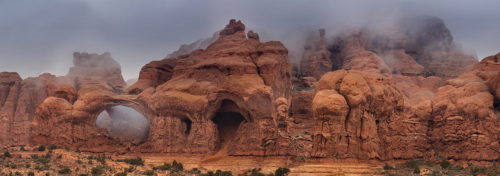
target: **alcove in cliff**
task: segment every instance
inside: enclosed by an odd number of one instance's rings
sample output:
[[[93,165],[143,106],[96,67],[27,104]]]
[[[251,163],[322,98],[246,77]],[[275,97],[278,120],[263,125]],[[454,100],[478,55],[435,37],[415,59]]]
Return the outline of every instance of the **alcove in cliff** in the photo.
[[[241,109],[232,101],[228,100],[224,100],[212,120],[217,126],[218,135],[217,150],[224,149],[231,145],[234,141],[234,137],[236,136],[239,126],[246,121],[244,117],[241,113]]]
[[[150,123],[149,122],[144,115],[132,108],[125,106],[119,105],[108,108],[100,113],[97,118],[96,121],[97,126],[106,129],[111,137],[117,138],[122,141],[139,142],[144,142],[147,138],[149,134]]]

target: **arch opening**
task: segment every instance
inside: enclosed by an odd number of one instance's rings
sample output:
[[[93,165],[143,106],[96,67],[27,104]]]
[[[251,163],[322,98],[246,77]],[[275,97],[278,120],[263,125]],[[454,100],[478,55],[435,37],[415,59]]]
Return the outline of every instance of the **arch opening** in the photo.
[[[132,108],[125,106],[121,105],[117,105],[106,109],[99,114],[96,120],[96,125],[107,130],[110,137],[117,138],[122,141],[127,141],[131,142],[138,143],[144,142],[147,138],[149,134],[150,127],[150,123],[144,115]]]
[[[187,135],[189,135],[191,130],[192,122],[190,119],[185,118],[181,120],[182,124],[184,125],[185,129],[184,133]]]
[[[241,124],[247,122],[245,118],[241,113],[240,109],[233,101],[227,100],[223,100],[220,107],[213,118],[211,119],[214,124],[216,124],[218,133],[218,137],[216,146],[216,150],[226,149],[230,144],[234,142],[234,138]]]

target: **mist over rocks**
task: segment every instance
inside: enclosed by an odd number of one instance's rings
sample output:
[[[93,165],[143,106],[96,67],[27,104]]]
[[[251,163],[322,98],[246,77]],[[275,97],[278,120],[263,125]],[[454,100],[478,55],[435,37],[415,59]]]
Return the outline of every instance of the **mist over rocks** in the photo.
[[[100,54],[74,53],[74,65],[66,76],[58,77],[48,74],[22,80],[17,73],[0,72],[0,104],[2,108],[0,126],[0,145],[53,144],[93,152],[108,152],[125,153],[129,152],[245,156],[285,156],[383,161],[416,159],[435,160],[442,158],[469,161],[494,161],[500,159],[499,129],[500,55],[490,56],[478,62],[476,58],[461,51],[442,20],[432,17],[403,19],[385,29],[367,28],[347,29],[331,38],[327,37],[329,31],[325,29],[316,30],[304,41],[301,61],[293,65],[289,58],[289,50],[279,41],[264,41],[255,31],[245,31],[246,26],[242,22],[233,19],[212,38],[186,45],[167,57],[144,65],[136,82],[128,87],[122,77],[120,65],[108,53]]]

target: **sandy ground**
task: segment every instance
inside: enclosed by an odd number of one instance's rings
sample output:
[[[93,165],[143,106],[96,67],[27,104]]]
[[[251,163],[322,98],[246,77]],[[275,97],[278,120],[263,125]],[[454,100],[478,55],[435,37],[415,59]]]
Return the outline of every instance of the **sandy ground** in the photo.
[[[107,165],[114,171],[103,175],[113,175],[112,173],[120,172],[132,165],[117,160],[121,159],[141,157],[145,162],[145,166],[135,166],[137,171],[128,175],[141,175],[145,170],[150,170],[155,166],[159,166],[165,163],[171,163],[175,160],[183,164],[185,170],[190,170],[196,167],[204,173],[217,170],[230,171],[235,175],[241,174],[248,170],[256,168],[261,168],[260,172],[265,174],[272,173],[279,167],[285,167],[290,168],[291,172],[289,175],[293,176],[324,175],[381,175],[382,171],[383,163],[375,161],[368,161],[361,163],[355,160],[312,159],[311,158],[301,161],[297,161],[293,160],[289,157],[260,157],[238,156],[227,156],[225,146],[221,146],[221,150],[213,156],[195,155],[181,155],[146,153],[131,153],[123,155],[113,155],[107,154],[106,157],[112,157],[105,160]],[[53,175],[58,175],[57,173],[63,166],[70,167],[73,172],[71,175],[77,175],[83,173],[91,173],[91,168],[101,165],[95,158],[91,164],[87,156],[96,156],[101,154],[70,151],[62,149],[55,149],[52,153],[52,158],[50,162],[51,169],[42,171],[37,170],[34,168],[40,164],[30,157],[34,154],[41,156],[45,155],[48,151],[10,151],[13,157],[8,159],[9,162],[17,164],[17,168],[12,168],[4,165],[0,166],[0,171],[7,173],[21,172],[25,175],[32,170],[37,175],[44,175],[49,172]],[[158,176],[169,174],[167,172],[155,171]],[[23,167],[28,163],[32,166],[29,168]]]

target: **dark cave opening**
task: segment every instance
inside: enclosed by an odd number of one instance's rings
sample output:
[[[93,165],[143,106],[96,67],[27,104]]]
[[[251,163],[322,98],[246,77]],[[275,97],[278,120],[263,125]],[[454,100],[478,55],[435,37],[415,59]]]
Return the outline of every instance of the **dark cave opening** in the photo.
[[[224,100],[220,108],[212,119],[212,121],[217,125],[218,137],[216,150],[223,149],[233,142],[233,140],[241,123],[246,122],[245,118],[243,116],[240,112],[238,106],[233,102],[228,100]]]
[[[500,100],[498,99],[494,99],[494,101],[493,105],[494,109],[500,110]]]
[[[185,127],[185,129],[184,133],[187,135],[189,135],[191,130],[192,122],[190,119],[185,118],[181,120],[181,121]]]

